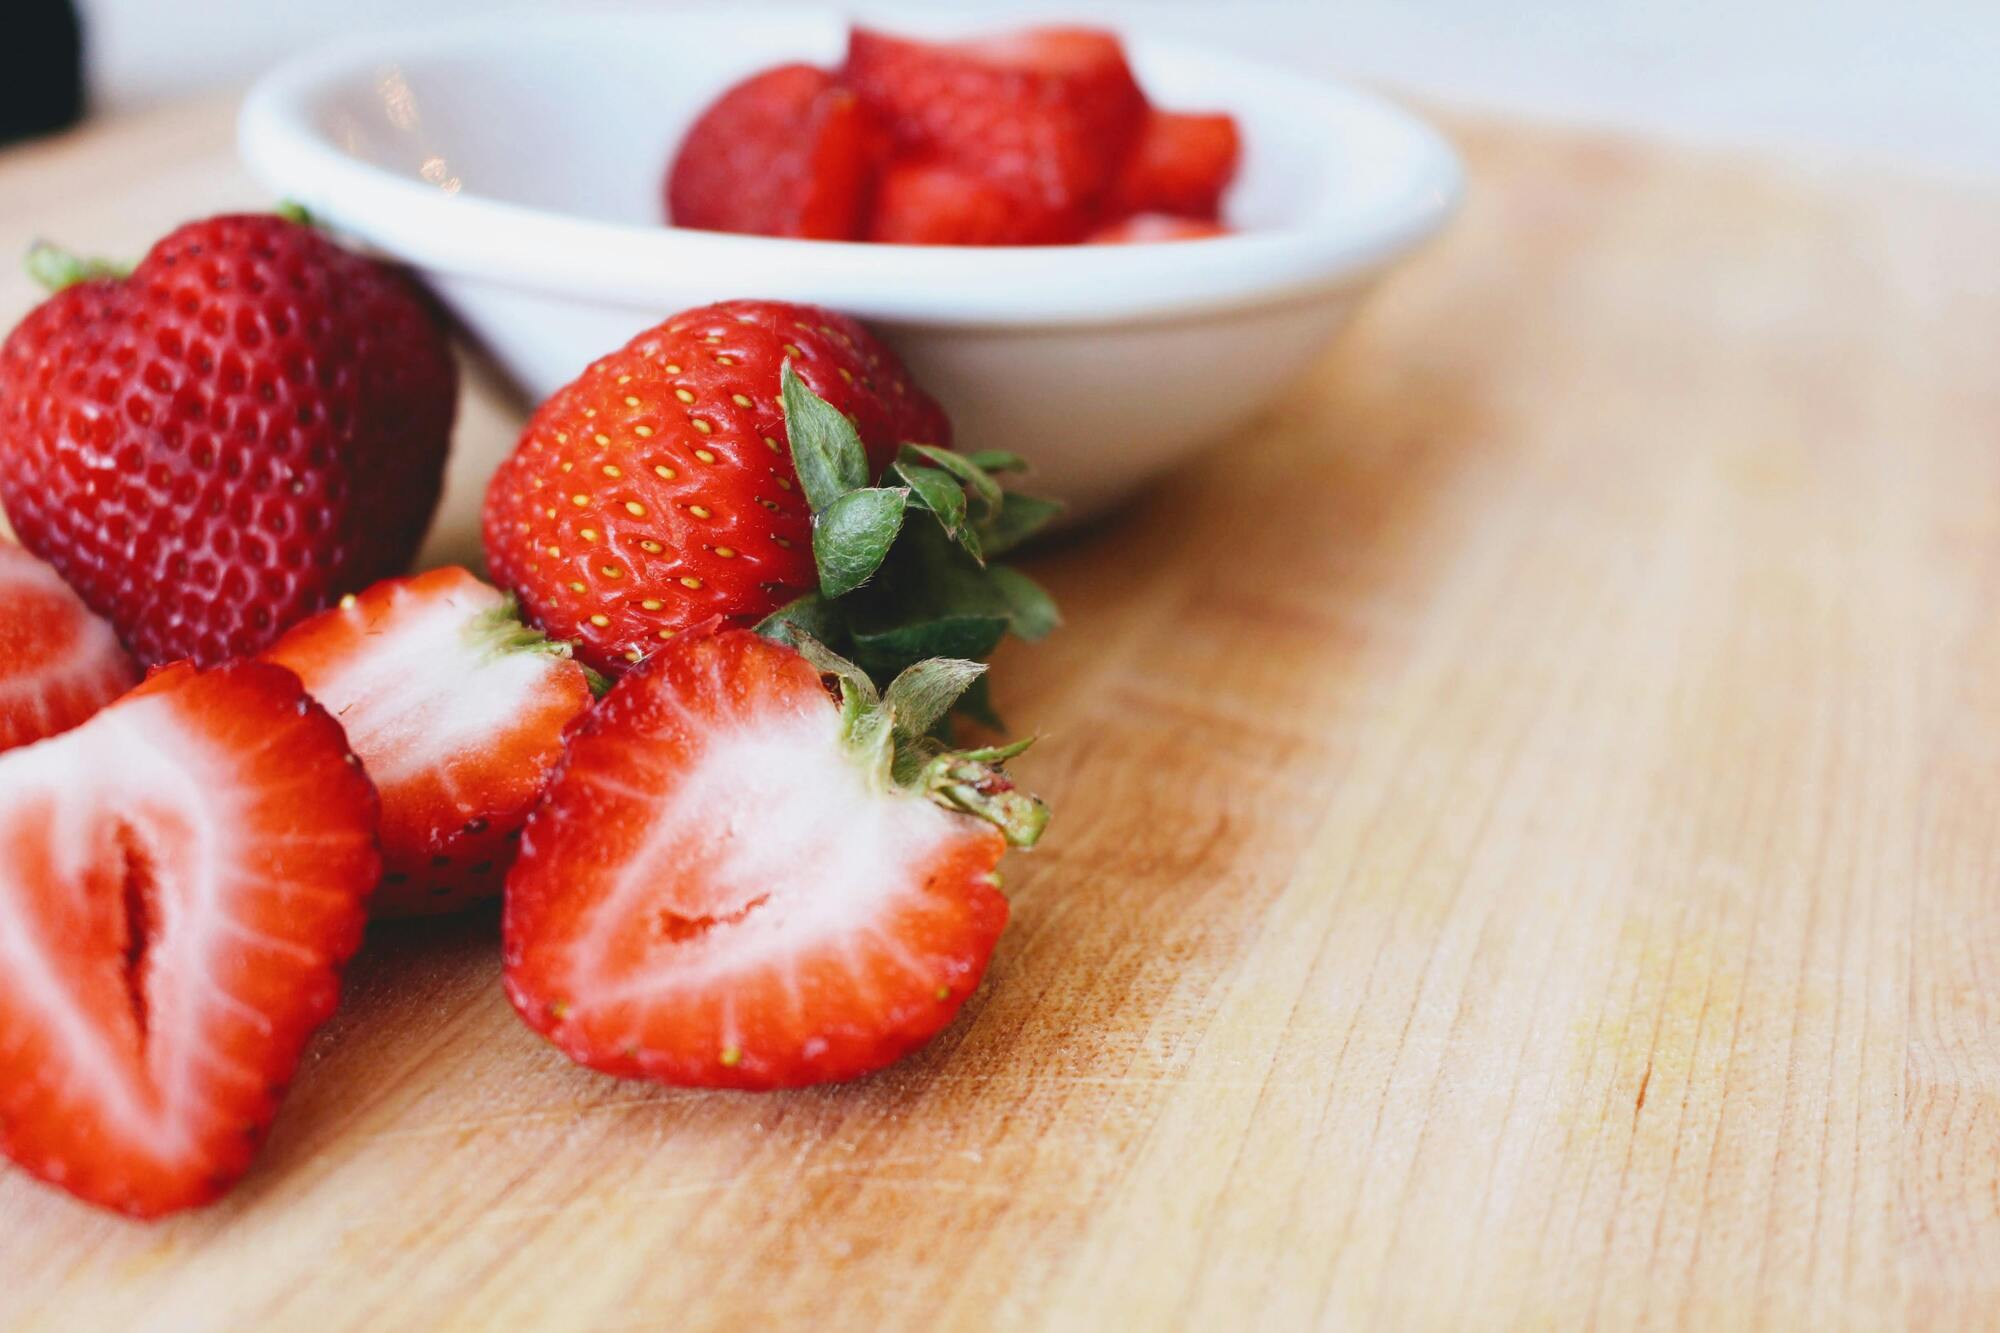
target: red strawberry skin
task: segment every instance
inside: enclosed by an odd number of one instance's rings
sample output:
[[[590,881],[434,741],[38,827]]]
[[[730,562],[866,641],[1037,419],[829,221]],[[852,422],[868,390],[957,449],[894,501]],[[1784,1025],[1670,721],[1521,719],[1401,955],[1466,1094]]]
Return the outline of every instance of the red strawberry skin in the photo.
[[[924,245],[1021,245],[1051,243],[1067,238],[1063,229],[1048,226],[1048,215],[1019,207],[1012,195],[983,176],[948,165],[933,162],[913,161],[893,164],[883,173],[870,217],[867,239],[875,242]]]
[[[436,507],[454,409],[457,374],[438,320],[404,277],[339,247],[313,229],[273,216],[244,215],[188,223],[156,244],[129,279],[85,281],[61,291],[31,312],[0,348],[0,497],[24,546],[54,566],[147,665],[182,658],[211,663],[261,650],[290,624],[340,595],[407,567]]]
[[[1193,114],[1151,110],[1129,156],[1124,160],[1107,207],[1112,215],[1158,213],[1211,221],[1219,218],[1221,196],[1234,179],[1241,154],[1240,136],[1234,118],[1225,114]]]
[[[876,171],[887,150],[887,139],[861,101],[825,71],[796,63],[761,72],[727,90],[690,128],[670,168],[665,190],[668,217],[675,225],[731,232],[816,239],[856,239],[861,229],[863,208]]]
[[[263,656],[297,673],[308,691],[338,719],[380,794],[383,878],[372,904],[377,916],[433,914],[457,909],[499,891],[522,824],[560,759],[565,731],[593,702],[587,671],[546,643],[524,645],[503,594],[455,566],[378,584],[293,628]]]
[[[891,126],[900,158],[939,162],[980,176],[1010,194],[1038,240],[1078,240],[1091,222],[1144,117],[1146,104],[1114,34],[1081,28],[1040,28],[1007,36],[945,44],[927,43],[856,26],[852,31],[842,78]]]
[[[139,1217],[154,1217],[214,1200],[247,1170],[310,1035],[335,1009],[339,967],[359,943],[377,870],[375,796],[336,724],[281,667],[245,662],[206,671],[170,666],[72,732],[0,757],[0,959],[0,1149],[25,1169],[89,1202]]]
[[[579,1062],[608,1073],[686,1086],[769,1089],[848,1079],[884,1067],[940,1032],[979,983],[1008,913],[992,873],[1006,845],[997,829],[914,796],[876,792],[840,747],[838,711],[814,669],[794,653],[742,630],[680,639],[624,678],[573,737],[563,768],[529,821],[508,886],[503,926],[507,995],[527,1022]]]
[[[136,683],[140,673],[108,624],[91,613],[51,568],[13,544],[0,543],[0,751],[27,744],[77,725]]]
[[[494,579],[517,594],[532,620],[555,637],[575,641],[583,661],[612,674],[707,618],[750,623],[817,586],[809,508],[797,484],[779,400],[780,369],[788,358],[806,385],[855,421],[875,473],[888,466],[901,442],[949,444],[949,424],[938,406],[909,379],[897,359],[854,320],[816,307],[739,300],[683,312],[600,360],[543,404],[490,484],[484,515],[485,550]]]

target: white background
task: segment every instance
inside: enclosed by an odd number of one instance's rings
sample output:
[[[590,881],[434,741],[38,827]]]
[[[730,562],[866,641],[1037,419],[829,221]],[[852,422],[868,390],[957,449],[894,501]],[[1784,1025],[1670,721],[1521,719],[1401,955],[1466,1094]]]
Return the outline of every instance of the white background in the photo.
[[[1041,15],[1106,18],[1207,40],[1314,71],[1354,76],[1447,102],[1647,131],[1695,141],[1772,148],[1799,155],[1888,160],[1922,172],[2000,180],[2000,0],[1245,0],[1239,3],[1198,3],[1194,0],[1076,0],[1011,4],[990,0],[977,6],[1004,21]],[[129,107],[203,87],[241,82],[277,59],[336,35],[510,9],[581,10],[590,6],[459,0],[80,0],[89,30],[93,84],[100,108]],[[620,7],[666,8],[675,0],[628,1]],[[974,8],[960,0],[933,0],[927,8]]]

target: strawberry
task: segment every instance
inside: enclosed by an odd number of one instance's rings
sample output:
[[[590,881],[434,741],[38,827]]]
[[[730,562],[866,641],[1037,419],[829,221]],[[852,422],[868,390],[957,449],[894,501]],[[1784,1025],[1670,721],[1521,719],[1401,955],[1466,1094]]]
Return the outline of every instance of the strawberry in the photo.
[[[1151,109],[1131,151],[1121,167],[1107,205],[1111,214],[1161,213],[1212,221],[1219,217],[1221,195],[1234,178],[1242,148],[1234,118],[1225,114],[1187,114]]]
[[[23,745],[76,726],[137,681],[139,672],[107,623],[92,614],[51,568],[11,543],[0,543],[0,750]]]
[[[884,171],[870,215],[866,239],[876,242],[935,245],[989,245],[1032,244],[1065,239],[1060,232],[1048,230],[1046,214],[1020,208],[1012,195],[983,176],[948,165],[910,160],[892,165]]]
[[[576,640],[581,658],[604,671],[618,671],[674,634],[714,616],[748,623],[815,588],[812,514],[798,486],[780,394],[781,368],[788,360],[817,397],[854,420],[873,476],[889,465],[902,441],[948,444],[949,424],[935,403],[911,382],[892,354],[851,319],[815,307],[740,300],[683,312],[600,360],[542,405],[491,482],[484,517],[486,551],[493,574],[553,637]]]
[[[261,650],[290,624],[341,595],[408,566],[439,496],[457,377],[438,319],[401,275],[338,247],[313,228],[274,216],[226,216],[188,224],[160,241],[126,279],[40,250],[36,263],[62,290],[31,312],[0,348],[0,497],[24,546],[51,563],[145,664],[184,658],[213,662]]]
[[[901,158],[930,159],[983,177],[1013,197],[1024,228],[1038,241],[1075,240],[1082,235],[1137,133],[1146,105],[1114,34],[1083,28],[1040,28],[1006,36],[942,44],[907,39],[856,26],[852,31],[842,78],[889,124]]]
[[[1145,213],[1129,216],[1093,231],[1085,240],[1091,244],[1122,244],[1193,240],[1230,235],[1230,229],[1219,222],[1161,214]]]
[[[879,698],[864,675],[806,641],[817,662],[745,631],[683,637],[625,677],[576,733],[557,778],[530,818],[508,886],[503,923],[506,992],[520,1015],[576,1061],[609,1073],[682,1085],[767,1089],[849,1079],[886,1066],[945,1027],[979,983],[1008,914],[994,870],[1006,846],[1033,844],[1047,813],[991,765],[1016,750],[952,754],[917,741],[979,669],[974,663],[933,661],[911,670]],[[844,703],[837,706],[821,682],[822,669],[840,677]]]
[[[570,648],[520,624],[511,599],[458,567],[381,583],[294,627],[263,655],[297,673],[308,691],[338,719],[380,794],[383,881],[372,905],[379,916],[449,911],[498,890],[523,821],[559,759],[565,728],[592,704],[591,672],[570,659]]]
[[[147,1218],[216,1199],[247,1169],[311,1034],[335,1009],[339,967],[359,943],[377,870],[375,795],[335,723],[287,671],[269,664],[239,663],[203,672],[184,664],[167,668],[72,731],[0,757],[0,1042],[0,1149],[28,1171],[92,1203]]]
[[[729,88],[691,126],[671,165],[665,187],[668,217],[675,225],[731,232],[823,239],[854,239],[859,235],[862,207],[887,143],[869,111],[826,71],[796,63],[766,70]]]

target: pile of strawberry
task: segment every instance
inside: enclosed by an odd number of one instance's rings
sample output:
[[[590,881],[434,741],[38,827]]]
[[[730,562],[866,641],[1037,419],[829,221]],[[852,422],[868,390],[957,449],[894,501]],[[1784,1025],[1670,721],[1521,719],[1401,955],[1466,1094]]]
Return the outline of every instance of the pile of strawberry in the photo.
[[[1042,28],[986,39],[931,44],[856,26],[838,71],[795,63],[761,72],[725,91],[690,128],[670,166],[664,188],[668,219],[679,226],[774,236],[918,244],[1021,245],[1184,239],[1222,234],[1220,202],[1236,171],[1241,146],[1234,120],[1226,114],[1189,114],[1152,108],[1135,79],[1116,35],[1089,28]]]
[[[1036,842],[1047,812],[1003,773],[1019,745],[952,749],[952,714],[993,723],[979,661],[1008,632],[1035,638],[1056,623],[1047,595],[996,557],[1048,519],[1054,507],[997,485],[1017,458],[952,452],[946,415],[860,325],[816,307],[740,301],[684,312],[600,360],[538,410],[489,488],[484,537],[497,588],[456,567],[404,577],[437,499],[457,387],[440,320],[407,280],[283,216],[227,216],[178,229],[128,272],[39,250],[32,263],[58,290],[0,346],[0,496],[23,546],[0,549],[0,1148],[28,1171],[90,1202],[146,1218],[214,1200],[246,1171],[371,913],[432,912],[503,892],[504,988],[522,1018],[582,1065],[687,1086],[777,1088],[850,1078],[881,1068],[940,1032],[978,985],[1008,913],[996,869],[1004,849]]]

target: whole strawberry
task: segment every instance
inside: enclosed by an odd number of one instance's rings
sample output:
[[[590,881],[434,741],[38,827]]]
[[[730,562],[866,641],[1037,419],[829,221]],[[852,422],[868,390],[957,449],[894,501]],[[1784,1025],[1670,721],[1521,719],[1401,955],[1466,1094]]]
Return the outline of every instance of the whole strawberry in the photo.
[[[53,565],[146,664],[185,658],[208,664],[260,650],[292,623],[342,595],[407,568],[437,502],[455,407],[456,373],[439,320],[403,276],[336,245],[313,228],[276,216],[242,214],[190,223],[159,241],[127,278],[95,266],[43,262],[62,289],[27,316],[0,349],[0,498],[23,545]]]
[[[813,511],[794,471],[780,373],[787,362],[812,393],[852,421],[866,452],[868,474],[878,476],[905,442],[948,445],[949,424],[938,406],[911,382],[897,360],[855,321],[813,306],[737,300],[684,312],[596,362],[539,408],[489,486],[484,519],[486,555],[496,581],[515,591],[534,621],[556,638],[576,641],[582,659],[606,671],[620,671],[682,630],[716,616],[746,624],[816,588]]]

